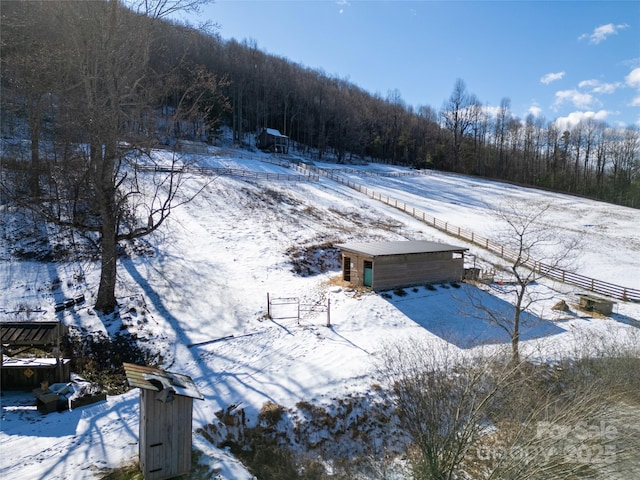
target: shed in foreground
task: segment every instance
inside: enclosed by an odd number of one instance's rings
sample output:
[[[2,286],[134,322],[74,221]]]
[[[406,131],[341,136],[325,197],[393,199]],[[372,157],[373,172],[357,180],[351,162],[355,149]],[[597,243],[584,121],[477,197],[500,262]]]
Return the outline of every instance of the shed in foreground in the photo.
[[[202,400],[204,399],[191,378],[185,375],[174,373],[151,367],[123,363],[129,386],[140,388],[139,456],[141,470],[145,480],[162,480],[188,474],[191,469],[192,429],[192,402],[194,398]]]

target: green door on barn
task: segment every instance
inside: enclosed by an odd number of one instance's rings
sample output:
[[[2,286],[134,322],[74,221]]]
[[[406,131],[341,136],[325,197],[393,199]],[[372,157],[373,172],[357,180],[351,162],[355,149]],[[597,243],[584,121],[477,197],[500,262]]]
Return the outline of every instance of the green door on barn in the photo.
[[[363,285],[366,286],[370,287],[372,286],[373,274],[373,266],[372,262],[368,261],[364,261],[364,266]]]

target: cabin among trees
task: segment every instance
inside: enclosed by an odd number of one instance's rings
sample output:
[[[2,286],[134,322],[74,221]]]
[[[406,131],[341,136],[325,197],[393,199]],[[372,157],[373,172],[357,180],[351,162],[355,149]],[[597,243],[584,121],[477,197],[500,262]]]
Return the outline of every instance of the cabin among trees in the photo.
[[[259,134],[257,140],[257,145],[260,150],[276,153],[282,153],[287,154],[289,151],[289,137],[281,134],[278,129],[267,128],[263,128]]]
[[[462,280],[464,275],[464,253],[467,248],[429,241],[393,241],[391,242],[354,243],[336,245],[342,253],[342,275],[344,280],[354,286],[363,286],[378,290],[390,289],[422,284],[457,281]]]

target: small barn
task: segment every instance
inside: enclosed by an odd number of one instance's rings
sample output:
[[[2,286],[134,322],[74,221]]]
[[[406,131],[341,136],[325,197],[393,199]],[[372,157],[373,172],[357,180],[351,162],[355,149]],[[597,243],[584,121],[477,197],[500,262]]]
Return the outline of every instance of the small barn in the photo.
[[[123,364],[128,382],[131,387],[140,388],[139,455],[140,467],[145,480],[161,480],[188,474],[191,469],[192,439],[192,407],[193,399],[204,399],[191,378],[185,375],[174,373],[151,367],[125,363]]]
[[[70,382],[70,359],[62,358],[62,347],[68,334],[68,327],[57,321],[45,322],[0,322],[0,340],[2,345],[1,384],[2,389],[30,390],[40,386],[44,383],[50,384]]]
[[[342,260],[342,279],[354,286],[363,286],[370,287],[375,290],[383,290],[414,285],[454,281],[461,281],[464,275],[464,254],[467,248],[429,241],[392,241],[388,242],[352,243],[336,245],[341,250]]]
[[[276,153],[281,153],[288,154],[289,148],[289,137],[281,134],[278,129],[267,128],[263,128],[257,138],[257,145],[260,150],[273,152]]]

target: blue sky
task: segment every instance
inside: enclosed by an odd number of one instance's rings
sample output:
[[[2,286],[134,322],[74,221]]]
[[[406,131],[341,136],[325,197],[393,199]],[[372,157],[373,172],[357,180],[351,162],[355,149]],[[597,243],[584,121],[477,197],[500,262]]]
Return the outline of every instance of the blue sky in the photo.
[[[385,97],[397,90],[404,102],[415,107],[427,105],[439,110],[451,94],[456,78],[464,80],[468,91],[489,107],[497,107],[504,97],[510,100],[512,113],[523,119],[531,112],[548,120],[573,121],[587,117],[601,119],[613,126],[640,125],[640,1],[420,1],[218,0],[203,9],[197,21],[210,20],[218,25],[217,31],[222,39],[254,40],[259,49],[335,77],[346,79],[368,91]]]

